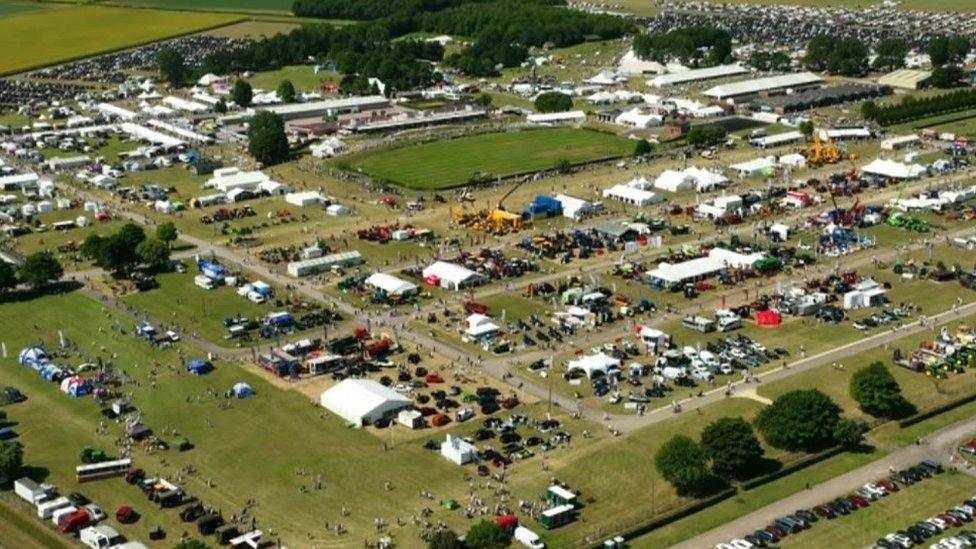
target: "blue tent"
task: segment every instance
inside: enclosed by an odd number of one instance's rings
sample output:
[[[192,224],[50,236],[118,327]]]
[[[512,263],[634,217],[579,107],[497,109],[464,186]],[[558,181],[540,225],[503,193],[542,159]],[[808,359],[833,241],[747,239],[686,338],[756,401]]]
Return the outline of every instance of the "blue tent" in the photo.
[[[268,315],[267,320],[269,324],[280,327],[284,326],[288,326],[294,323],[294,318],[287,312],[276,312]]]
[[[210,362],[204,360],[196,359],[192,359],[187,364],[187,370],[192,373],[196,375],[202,375],[207,373],[212,370],[212,366]]]
[[[200,260],[198,263],[198,268],[201,273],[217,282],[222,282],[227,273],[227,271],[225,267],[215,262]]]
[[[24,365],[42,363],[46,362],[48,358],[44,350],[40,347],[35,346],[33,347],[27,347],[19,352],[18,361],[20,365]]]
[[[255,395],[254,391],[252,387],[246,383],[238,382],[233,386],[232,391],[234,396],[240,399],[249,397]]]

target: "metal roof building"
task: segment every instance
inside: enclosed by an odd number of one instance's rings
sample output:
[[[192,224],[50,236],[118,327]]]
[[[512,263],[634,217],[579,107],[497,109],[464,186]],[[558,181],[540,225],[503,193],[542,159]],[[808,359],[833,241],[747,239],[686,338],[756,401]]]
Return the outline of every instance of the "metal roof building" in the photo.
[[[722,65],[700,69],[695,69],[677,72],[661,75],[651,79],[646,82],[648,86],[659,88],[689,83],[739,75],[749,73],[748,69],[740,65],[734,64],[729,65]]]
[[[718,85],[705,91],[703,95],[719,100],[726,100],[755,94],[782,91],[793,88],[805,88],[819,85],[823,80],[818,76],[809,72],[791,73]]]
[[[908,69],[900,69],[887,74],[878,78],[877,82],[881,85],[886,85],[894,88],[911,89],[919,89],[931,76],[933,72],[929,71]]]
[[[308,118],[357,112],[364,110],[378,109],[389,106],[389,100],[381,95],[372,95],[330,100],[258,107],[257,110],[271,112],[279,115],[285,120],[290,120],[302,118]]]

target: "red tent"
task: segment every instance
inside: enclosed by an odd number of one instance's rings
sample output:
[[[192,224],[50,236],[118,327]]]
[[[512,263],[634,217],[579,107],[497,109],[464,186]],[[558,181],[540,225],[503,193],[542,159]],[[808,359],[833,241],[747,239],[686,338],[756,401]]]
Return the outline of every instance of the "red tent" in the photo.
[[[771,309],[756,312],[756,321],[761,326],[777,326],[781,324],[782,320],[781,314]]]

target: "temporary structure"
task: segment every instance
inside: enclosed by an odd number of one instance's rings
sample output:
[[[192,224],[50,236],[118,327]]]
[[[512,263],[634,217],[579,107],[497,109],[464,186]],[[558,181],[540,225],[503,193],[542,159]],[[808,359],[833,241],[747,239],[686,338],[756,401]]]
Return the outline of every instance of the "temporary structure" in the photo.
[[[242,382],[238,382],[232,387],[232,392],[235,397],[239,399],[246,398],[254,395],[255,393],[253,389],[249,384]]]
[[[471,444],[461,439],[448,434],[445,441],[441,443],[441,455],[457,465],[463,465],[474,460],[476,453],[476,448]]]
[[[199,359],[192,359],[187,364],[187,370],[191,373],[197,375],[203,375],[211,371],[213,368],[211,363],[207,361]]]
[[[413,403],[411,399],[373,380],[348,378],[344,380],[335,386],[323,392],[320,398],[321,405],[355,426],[369,425],[381,419],[395,417],[400,411],[410,408]]]

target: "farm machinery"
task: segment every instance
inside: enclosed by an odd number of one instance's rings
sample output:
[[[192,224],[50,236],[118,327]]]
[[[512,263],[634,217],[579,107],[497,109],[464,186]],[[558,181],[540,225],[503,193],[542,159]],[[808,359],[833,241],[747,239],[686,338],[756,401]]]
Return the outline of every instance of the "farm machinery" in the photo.
[[[521,185],[520,181],[502,196],[494,207],[473,212],[469,212],[462,207],[452,210],[455,225],[462,226],[496,235],[502,235],[521,231],[526,226],[525,219],[522,214],[511,212],[504,207],[505,200]]]

